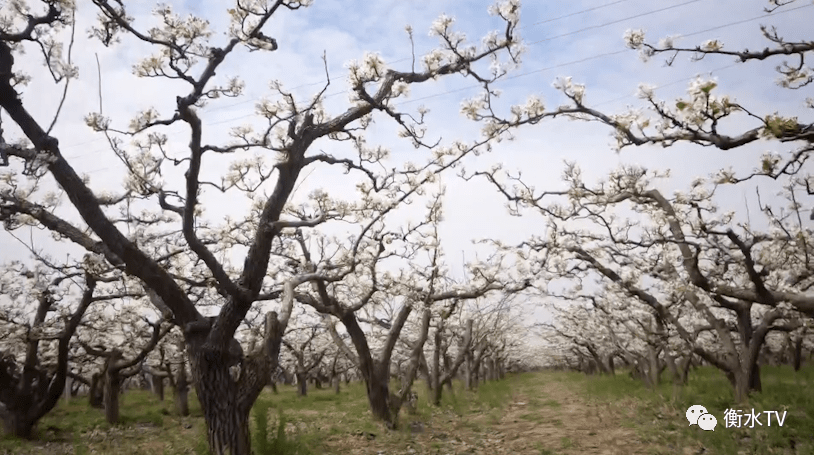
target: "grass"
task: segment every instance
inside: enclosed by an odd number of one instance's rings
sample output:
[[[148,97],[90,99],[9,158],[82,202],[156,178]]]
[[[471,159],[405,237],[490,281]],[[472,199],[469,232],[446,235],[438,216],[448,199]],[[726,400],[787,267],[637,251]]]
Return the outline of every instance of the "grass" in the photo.
[[[686,386],[673,398],[673,385],[668,380],[653,391],[645,388],[640,381],[634,380],[624,373],[611,377],[588,377],[570,373],[568,380],[582,384],[589,395],[607,402],[635,401],[634,419],[624,423],[640,430],[643,437],[667,447],[665,454],[676,448],[694,446],[704,447],[705,453],[736,454],[762,454],[777,453],[814,454],[814,396],[811,392],[814,381],[814,366],[809,365],[796,372],[788,366],[765,366],[761,368],[762,392],[752,394],[747,402],[740,405],[733,403],[732,387],[722,373],[711,367],[703,367],[691,372]],[[764,411],[787,411],[787,417],[782,428],[775,423],[768,427],[765,415],[761,417],[763,425],[752,428],[726,428],[724,414],[727,409],[737,409],[749,414],[752,409],[757,413]],[[714,431],[703,431],[697,426],[689,426],[685,415],[686,409],[695,404],[704,406],[718,421]]]
[[[508,376],[506,380],[481,384],[477,391],[464,391],[460,383],[454,383],[454,394],[445,389],[440,407],[430,406],[423,382],[413,387],[419,397],[414,415],[402,411],[399,430],[389,431],[371,417],[363,383],[350,383],[337,395],[332,389],[310,390],[307,397],[298,397],[294,387],[279,386],[279,395],[265,390],[259,397],[249,420],[255,454],[386,454],[507,453],[571,454],[645,446],[636,453],[657,454],[693,453],[716,454],[814,454],[814,394],[809,393],[814,382],[814,367],[810,366],[796,373],[786,367],[762,369],[763,392],[754,394],[740,409],[788,411],[784,427],[724,428],[723,410],[733,407],[731,387],[721,373],[705,367],[692,372],[689,383],[675,398],[669,382],[652,391],[621,372],[614,377],[586,376],[577,373],[545,372]],[[120,425],[107,425],[101,410],[89,408],[86,397],[62,403],[40,422],[38,441],[22,441],[10,438],[0,438],[0,453],[19,454],[207,454],[205,427],[196,397],[190,396],[190,417],[176,416],[171,398],[162,402],[147,391],[128,391],[122,398]],[[703,431],[687,424],[684,412],[692,404],[703,404],[718,420],[716,431]],[[603,420],[598,424],[591,416],[602,414]]]
[[[400,430],[390,431],[371,417],[363,382],[343,385],[341,393],[336,394],[333,389],[311,389],[306,397],[297,396],[295,387],[278,386],[279,394],[266,390],[259,397],[249,418],[254,452],[258,455],[291,454],[347,453],[348,449],[362,444],[375,444],[389,449],[416,445],[416,439],[426,436],[424,428],[442,426],[432,421],[447,421],[453,415],[462,431],[477,432],[486,425],[499,423],[502,408],[511,397],[511,380],[484,384],[475,392],[463,391],[460,383],[456,383],[454,395],[445,389],[440,408],[428,404],[426,388],[417,383],[415,389],[419,397],[415,414],[400,413]],[[39,423],[37,441],[23,441],[8,437],[0,439],[0,453],[39,454],[61,453],[166,454],[207,453],[206,434],[201,411],[194,393],[190,394],[190,417],[176,416],[171,395],[163,402],[147,391],[130,390],[121,399],[121,422],[115,426],[106,423],[102,410],[90,408],[85,397],[78,397],[67,403],[63,401]],[[459,431],[445,428],[440,432],[434,432],[433,437],[440,434],[439,439],[426,443],[445,447],[448,436]]]

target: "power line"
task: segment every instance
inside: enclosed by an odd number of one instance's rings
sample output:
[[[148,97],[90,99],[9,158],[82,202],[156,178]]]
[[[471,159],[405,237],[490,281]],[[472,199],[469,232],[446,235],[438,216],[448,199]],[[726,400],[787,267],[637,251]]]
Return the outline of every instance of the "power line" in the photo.
[[[543,24],[552,22],[574,16],[601,9],[611,6],[629,1],[630,0],[618,0],[602,5],[588,8],[561,16],[552,18],[518,27],[519,30]],[[293,91],[301,88],[315,86],[325,84],[328,80],[321,80],[313,82],[302,84],[291,88],[290,90]],[[399,63],[411,60],[413,57],[407,57],[392,61],[391,64]],[[245,104],[251,101],[244,101],[224,107],[225,108],[229,108]],[[220,108],[209,111],[221,110]],[[697,2],[701,0],[693,0]]]
[[[630,0],[617,0],[606,4],[588,8],[561,16],[548,19],[531,24],[525,25],[518,29],[522,29],[547,23],[601,9],[618,4],[623,3]],[[208,113],[224,110],[254,102],[253,99],[243,101],[224,106],[219,106],[207,111]],[[321,80],[303,84],[291,88],[292,91],[302,88],[325,84],[328,80]],[[105,140],[105,138],[97,138],[77,144],[66,145],[63,149],[67,149]],[[400,63],[410,60],[413,57],[407,57],[391,62],[391,64]],[[324,98],[328,98],[341,93],[346,93],[346,91],[330,94]],[[587,29],[566,34],[562,36],[578,33]],[[229,120],[231,121],[247,117],[243,116]],[[559,37],[551,37],[546,40],[554,39]],[[642,16],[640,14],[631,18]],[[87,153],[87,154],[94,153],[96,151]],[[701,0],[692,0],[696,2]],[[530,43],[533,45],[538,43]],[[224,122],[214,123],[217,124]]]
[[[588,12],[597,10],[601,9],[618,4],[623,3],[630,0],[618,0],[613,2],[598,6],[589,8],[583,10],[557,17],[537,22],[519,27],[519,29],[523,29],[529,27],[543,24],[556,21],[562,19],[570,17]]]
[[[646,16],[673,9],[695,3],[702,1],[703,0],[691,0],[682,3],[634,15],[601,24],[586,27],[578,30],[557,35],[527,44],[530,45],[535,45],[555,39],[580,33],[585,31],[599,29],[611,25],[617,24],[628,20]]]
[[[629,52],[628,48],[609,52],[542,68],[508,76],[499,82],[515,79],[533,74],[541,73],[550,70],[622,53]],[[548,38],[532,43],[532,45],[579,32],[599,28],[625,20],[644,16],[683,6],[701,1],[702,0],[693,0],[682,3],[617,20],[589,27],[573,32]],[[761,19],[766,18],[766,14],[736,21],[681,35],[681,37],[688,37]],[[395,104],[400,106],[477,88],[482,86],[473,84],[473,85],[396,103]],[[254,116],[253,113],[214,122],[206,123],[206,126],[222,124]],[[812,3],[775,13],[771,16],[776,16],[811,7]],[[348,93],[348,89],[324,95],[325,99],[342,94]],[[106,150],[105,148],[72,157],[74,159]],[[601,105],[634,96],[630,95],[600,103]],[[663,87],[691,79],[692,77],[678,80],[662,86]],[[81,145],[105,139],[101,138],[76,145]],[[172,135],[181,134],[182,130],[169,133]],[[730,65],[719,69],[728,68],[735,65]],[[306,106],[310,103],[304,103],[300,106]],[[242,103],[255,101],[251,100]],[[75,146],[66,146],[70,148]]]
[[[515,76],[518,77],[540,72],[550,69],[561,67],[609,55],[614,55],[623,52],[629,51],[629,49],[624,49],[626,50],[613,52],[561,64]],[[399,104],[406,104],[410,102],[422,100],[480,87],[481,86],[472,86],[454,90],[439,94],[431,95],[414,100],[410,100]],[[615,102],[634,97],[636,95],[630,94],[596,103],[590,104],[593,106],[598,106]],[[683,78],[664,84],[656,86],[653,89],[659,89],[671,86],[683,82],[689,81],[695,78],[695,76]],[[739,65],[737,63],[716,68],[708,72],[710,75]],[[83,173],[89,175],[106,170],[113,169],[113,165],[101,168],[92,170]],[[228,119],[232,121],[237,119]]]
[[[655,90],[660,89],[678,84],[678,83],[685,82],[693,80],[697,76],[691,76],[684,78],[680,79],[664,84],[652,87]],[[592,103],[591,106],[593,107],[611,103],[623,100],[629,98],[634,97],[634,95],[625,95],[617,98],[607,100],[597,103]],[[731,68],[739,65],[736,63],[709,70],[708,74],[712,74],[718,72]]]
[[[789,13],[795,11],[814,6],[812,3],[809,3],[804,5],[774,13],[770,15],[765,14],[763,15],[737,21],[718,26],[713,27],[681,36],[682,37],[687,37],[696,35],[707,32],[716,30],[757,20]]]

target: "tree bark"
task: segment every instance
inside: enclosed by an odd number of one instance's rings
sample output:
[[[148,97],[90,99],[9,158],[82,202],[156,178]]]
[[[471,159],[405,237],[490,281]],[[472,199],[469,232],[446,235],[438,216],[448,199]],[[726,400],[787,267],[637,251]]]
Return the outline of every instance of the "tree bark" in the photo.
[[[104,407],[103,399],[104,389],[103,373],[97,372],[92,375],[90,386],[89,395],[89,405],[94,408],[101,409]]]
[[[188,349],[198,396],[207,426],[207,434],[210,450],[213,455],[250,455],[249,411],[250,407],[240,406],[241,398],[238,392],[238,384],[232,377],[229,367],[234,364],[229,357],[229,353],[206,347]]]
[[[119,422],[119,397],[121,393],[121,387],[122,379],[115,365],[121,357],[121,352],[108,359],[104,377],[103,400],[105,413],[105,417],[108,423],[115,424]]]
[[[441,402],[443,391],[440,378],[441,373],[440,362],[441,348],[442,339],[443,321],[439,321],[438,325],[434,333],[434,342],[431,368],[432,374],[432,402],[435,406],[439,406]]]
[[[181,416],[188,416],[189,414],[188,396],[189,388],[186,371],[185,361],[182,360],[181,364],[178,370],[177,377],[175,380],[175,404],[177,413]]]
[[[395,429],[397,425],[397,417],[391,413],[390,404],[389,377],[389,356],[387,366],[373,358],[364,333],[359,325],[353,312],[347,312],[341,319],[352,341],[357,352],[360,370],[365,383],[371,412],[375,418],[384,422],[388,428]]]
[[[661,368],[659,362],[658,354],[656,349],[653,346],[649,345],[647,347],[647,356],[646,360],[647,362],[648,380],[651,386],[652,387],[656,387],[660,384],[661,380]]]
[[[305,373],[299,371],[295,374],[297,382],[298,396],[305,397],[307,394],[307,377]]]
[[[794,343],[793,358],[792,364],[794,371],[799,371],[801,367],[802,363],[802,353],[803,343],[805,336],[805,329],[803,329],[803,332],[799,334]]]
[[[63,397],[66,404],[68,404],[72,395],[71,393],[73,384],[73,380],[71,378],[67,377],[66,378],[66,382],[63,394]]]
[[[8,412],[3,415],[3,425],[5,433],[23,439],[32,439],[34,435],[34,430],[36,426],[36,421],[31,419],[26,413],[20,412]]]
[[[157,395],[160,401],[164,402],[164,377],[160,375],[152,375],[151,379],[152,381],[153,388],[152,392]]]
[[[229,346],[210,344],[208,335],[210,327],[196,325],[185,327],[184,336],[197,396],[207,425],[207,439],[212,455],[251,455],[251,445],[249,429],[249,416],[252,406],[270,378],[271,374],[277,367],[282,338],[293,304],[293,298],[291,286],[286,282],[287,290],[283,305],[283,316],[279,321],[276,312],[267,312],[265,324],[265,341],[258,351],[244,357],[236,340]],[[239,367],[239,374],[235,378],[229,370],[233,367]]]
[[[420,354],[420,362],[419,366],[421,371],[424,376],[426,382],[426,386],[429,396],[432,396],[433,392],[433,377],[431,372],[427,361],[426,356],[423,351]]]

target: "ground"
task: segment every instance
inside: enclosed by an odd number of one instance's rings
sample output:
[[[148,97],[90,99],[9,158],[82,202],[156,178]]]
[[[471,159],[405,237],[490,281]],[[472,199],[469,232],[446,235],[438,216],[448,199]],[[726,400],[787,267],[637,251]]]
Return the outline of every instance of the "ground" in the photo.
[[[706,368],[693,373],[689,385],[675,392],[668,383],[653,392],[623,373],[613,377],[588,377],[575,373],[543,372],[509,376],[504,380],[482,384],[476,393],[463,391],[457,383],[454,397],[446,390],[441,408],[428,405],[424,399],[424,384],[416,384],[420,402],[415,414],[402,412],[399,431],[389,431],[371,420],[362,384],[349,384],[338,396],[331,390],[310,390],[307,398],[297,397],[293,387],[280,387],[280,394],[264,391],[253,411],[252,426],[257,454],[281,453],[378,455],[403,454],[465,454],[469,455],[528,454],[544,455],[563,454],[723,454],[814,454],[814,397],[804,391],[814,384],[814,367],[795,373],[788,368],[764,369],[764,392],[753,396],[741,409],[786,410],[788,415],[783,427],[725,428],[722,413],[731,406],[731,391],[720,373]],[[196,400],[192,397],[191,417],[175,417],[170,399],[162,403],[146,391],[129,391],[122,399],[123,424],[109,427],[99,410],[89,408],[84,398],[63,403],[40,423],[38,440],[33,442],[7,439],[0,441],[0,453],[35,454],[97,453],[102,454],[167,454],[206,453],[204,426]],[[689,404],[704,404],[719,421],[715,431],[704,431],[688,424],[684,414]],[[258,424],[268,430],[264,433],[258,430]]]

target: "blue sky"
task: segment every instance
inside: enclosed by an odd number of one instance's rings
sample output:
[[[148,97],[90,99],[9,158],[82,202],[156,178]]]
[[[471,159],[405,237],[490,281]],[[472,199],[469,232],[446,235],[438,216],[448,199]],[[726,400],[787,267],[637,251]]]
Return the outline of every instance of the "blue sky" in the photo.
[[[496,87],[503,90],[500,109],[523,102],[530,93],[541,94],[548,107],[565,102],[551,85],[557,76],[568,76],[587,85],[587,103],[611,114],[623,111],[627,105],[643,105],[633,95],[641,82],[663,87],[655,93],[668,100],[682,95],[691,77],[715,70],[721,90],[757,112],[807,116],[802,100],[812,94],[780,89],[774,85],[774,67],[781,59],[735,65],[732,58],[710,58],[692,63],[684,54],[670,67],[664,67],[662,56],[643,63],[634,50],[624,51],[623,32],[630,28],[645,28],[652,43],[667,35],[692,35],[677,42],[690,47],[709,39],[721,39],[728,49],[760,49],[769,43],[760,35],[759,24],[776,25],[786,39],[804,38],[814,16],[814,5],[804,0],[785,8],[805,7],[790,13],[764,14],[765,0],[621,0],[587,0],[570,2],[524,1],[520,33],[528,45],[521,67]],[[253,105],[260,96],[269,95],[268,82],[276,78],[305,102],[319,89],[324,77],[322,54],[326,54],[332,81],[326,105],[330,113],[340,113],[347,105],[344,63],[362,57],[366,51],[379,52],[386,62],[399,69],[409,69],[410,46],[404,26],[414,27],[418,58],[433,47],[437,40],[427,35],[431,22],[442,12],[457,18],[456,26],[475,42],[502,23],[487,14],[488,1],[360,1],[316,0],[311,7],[295,11],[280,10],[264,32],[278,40],[279,50],[273,53],[235,52],[218,73],[221,78],[238,74],[247,84],[242,98],[217,100],[202,111],[208,139],[223,137],[229,128],[251,121]],[[618,154],[611,150],[611,131],[603,125],[557,119],[519,130],[515,141],[500,143],[491,154],[467,160],[466,169],[484,169],[499,161],[512,170],[520,169],[537,188],[557,188],[565,159],[579,161],[590,184],[624,162],[673,171],[673,178],[663,184],[666,192],[687,188],[693,177],[704,176],[729,165],[744,171],[756,166],[768,143],[728,152],[686,146],[630,149]],[[107,49],[85,36],[96,14],[90,2],[80,0],[75,58],[81,79],[74,81],[55,133],[64,154],[77,169],[90,175],[93,190],[117,189],[123,177],[123,167],[106,147],[103,139],[84,125],[83,116],[99,107],[95,54],[99,54],[105,114],[123,129],[137,110],[154,106],[165,114],[171,114],[176,96],[187,92],[183,84],[135,78],[129,68],[150,49],[125,35],[121,44]],[[459,271],[461,251],[469,258],[485,251],[471,246],[472,239],[491,237],[513,242],[543,230],[538,217],[512,218],[505,214],[502,197],[482,182],[463,182],[450,173],[442,179],[448,188],[442,237],[452,268]],[[411,110],[422,104],[430,109],[428,135],[448,141],[478,136],[478,127],[458,114],[461,100],[477,93],[470,82],[454,76],[411,89],[411,103],[403,106]],[[50,121],[60,89],[42,76],[41,61],[31,48],[19,65],[35,79],[24,93],[24,102],[41,122]],[[202,14],[210,20],[215,33],[213,44],[225,42],[227,1],[171,2],[177,12]],[[335,171],[319,169],[306,177],[296,197],[302,199],[316,187],[348,195],[355,184]],[[395,157],[422,161],[409,144],[395,138],[394,129],[383,119],[370,130],[370,141],[391,146]],[[216,220],[240,204],[220,196],[206,194],[207,214]],[[744,193],[754,194],[751,184],[724,190],[721,202],[740,209]],[[152,24],[149,2],[138,2],[128,10],[142,30]],[[28,256],[25,249],[3,232],[0,241],[4,259]],[[170,127],[172,146],[181,150],[187,142],[183,128]],[[214,160],[204,162],[204,173],[216,177],[226,162]],[[727,125],[735,132],[755,125],[741,117]],[[183,174],[168,172],[167,181]],[[64,216],[77,219],[68,208]]]

